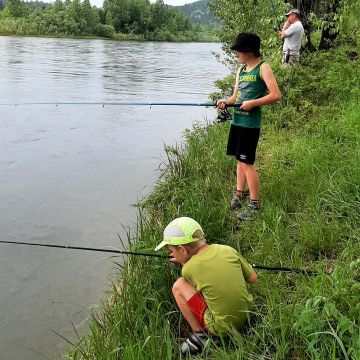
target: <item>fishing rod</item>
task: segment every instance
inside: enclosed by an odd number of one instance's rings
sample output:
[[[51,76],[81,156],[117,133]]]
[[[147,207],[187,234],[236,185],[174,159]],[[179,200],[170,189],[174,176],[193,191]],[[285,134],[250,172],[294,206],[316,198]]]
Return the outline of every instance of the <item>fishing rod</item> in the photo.
[[[274,271],[289,273],[295,273],[304,274],[309,276],[313,276],[317,275],[317,273],[311,270],[303,269],[292,268],[284,267],[272,267],[263,265],[253,264],[252,263],[252,267],[255,269],[267,270]]]
[[[128,255],[141,256],[154,257],[166,259],[170,259],[172,256],[152,253],[146,252],[139,252],[122,250],[110,249],[95,248],[89,247],[81,247],[62,245],[51,244],[31,243],[27,242],[5,241],[0,241],[0,243],[7,244],[22,245],[42,247],[58,248],[63,249],[82,250],[87,251],[112,253]],[[274,267],[256,264],[252,264],[252,268],[256,269],[274,271],[278,272],[295,273],[303,274],[311,276],[318,274],[311,270],[293,268],[283,267]]]
[[[218,103],[209,103],[187,102],[20,102],[18,103],[0,103],[0,106],[43,106],[47,105],[54,106],[89,106],[99,105],[103,107],[108,106],[150,106],[148,107],[157,106],[164,106],[201,107],[216,107]],[[239,107],[243,104],[227,104],[226,107]]]
[[[49,244],[33,243],[24,242],[6,241],[0,241],[0,243],[8,244],[23,245],[42,247],[58,248],[63,249],[81,250],[99,252],[115,253],[127,255],[144,256],[163,258],[169,258],[169,256],[152,253],[146,253],[131,251],[122,250],[108,249],[97,248],[85,247],[80,247],[64,245]]]

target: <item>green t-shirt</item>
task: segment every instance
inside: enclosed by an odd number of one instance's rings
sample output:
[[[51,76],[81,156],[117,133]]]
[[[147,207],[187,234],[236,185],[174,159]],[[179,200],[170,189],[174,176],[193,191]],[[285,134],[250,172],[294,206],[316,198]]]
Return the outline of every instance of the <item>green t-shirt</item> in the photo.
[[[216,335],[224,335],[230,326],[234,326],[237,328],[244,323],[248,317],[248,313],[253,301],[252,295],[248,292],[245,281],[254,271],[249,263],[233,248],[225,245],[213,244],[206,249],[193,256],[182,268],[182,276],[194,286],[204,297],[208,306],[204,316],[204,319],[209,331]]]
[[[245,70],[246,66],[242,66],[239,70],[237,76],[238,95],[235,103],[239,104],[246,100],[251,100],[260,98],[266,95],[268,90],[266,85],[261,76],[261,67],[263,63],[262,61],[250,71]],[[256,107],[249,111],[243,111],[238,108],[234,108],[234,112],[232,122],[233,125],[251,128],[260,128],[261,124],[261,107]]]

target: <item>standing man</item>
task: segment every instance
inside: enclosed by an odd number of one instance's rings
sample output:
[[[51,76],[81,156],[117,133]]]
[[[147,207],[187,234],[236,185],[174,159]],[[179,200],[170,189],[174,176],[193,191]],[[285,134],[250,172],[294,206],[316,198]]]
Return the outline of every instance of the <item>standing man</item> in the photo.
[[[282,65],[285,66],[296,65],[299,61],[299,52],[301,45],[302,38],[304,34],[304,29],[302,24],[299,18],[300,14],[299,10],[293,9],[285,15],[287,18],[282,30],[278,32],[282,39],[284,39]]]

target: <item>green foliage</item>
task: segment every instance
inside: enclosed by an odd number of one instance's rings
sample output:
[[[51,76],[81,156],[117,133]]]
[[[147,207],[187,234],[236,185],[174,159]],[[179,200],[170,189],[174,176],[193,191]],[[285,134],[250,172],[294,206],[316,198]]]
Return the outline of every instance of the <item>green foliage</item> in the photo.
[[[9,12],[7,12],[7,6],[1,15],[0,24],[0,33],[4,34],[29,35],[90,35],[96,33],[97,26],[99,22],[99,16],[96,8],[91,8],[89,0],[85,0],[82,4],[77,0],[65,3],[58,0],[53,4],[43,9],[31,10],[25,7],[24,3],[20,2],[27,10],[23,16],[14,16]]]
[[[277,28],[283,26],[285,19],[284,13],[290,8],[283,0],[264,0],[260,1],[246,0],[213,0],[210,4],[210,8],[215,15],[221,19],[223,30],[221,33],[220,38],[224,45],[224,50],[230,55],[229,47],[233,42],[237,34],[244,31],[257,33],[262,38],[262,48],[265,55],[271,54],[273,50],[281,48],[282,41],[279,37]],[[352,43],[355,47],[359,37],[358,20],[360,13],[360,1],[340,0],[303,0],[301,1],[290,1],[291,7],[295,7],[299,4],[306,35],[305,44],[305,48],[311,51],[316,50],[312,41],[312,34],[318,31],[320,38],[316,45],[320,49],[326,49],[338,44],[337,40],[342,40],[348,43],[350,39]]]
[[[298,334],[306,346],[309,357],[314,359],[321,358],[322,354],[327,353],[331,354],[332,358],[338,356],[344,359],[356,359],[360,358],[360,330],[358,322],[360,311],[360,306],[359,302],[360,294],[360,258],[338,268],[329,276],[319,276],[314,283],[312,288],[307,290],[311,295],[306,302],[305,306],[299,306],[299,317],[293,326],[294,331]]]
[[[162,0],[157,0],[153,5],[147,0],[108,0],[104,5],[104,10],[106,14],[106,22],[114,27],[116,31],[126,33],[144,34],[148,38],[154,40],[165,40],[172,41],[187,32],[193,30],[192,25],[188,19],[178,11],[171,7],[165,6]]]
[[[52,4],[42,8],[27,4],[20,0],[9,0],[5,8],[0,14],[0,34],[68,36],[94,35],[122,40],[132,39],[168,41],[213,41],[217,37],[210,29],[193,24],[180,11],[166,5],[160,0],[153,4],[148,0],[105,0],[103,10],[91,6],[89,0],[68,0],[64,2],[57,0]]]
[[[190,18],[192,22],[204,25],[213,24],[218,23],[218,19],[210,12],[208,5],[209,1],[207,0],[201,0],[191,3],[180,6],[175,7],[187,17]]]
[[[359,19],[360,15],[360,1],[346,0],[342,1],[343,6],[339,15],[339,28],[342,39],[345,42],[355,45],[360,43],[360,34],[358,24]]]
[[[105,25],[100,23],[100,24],[97,25],[96,34],[98,36],[108,38],[114,38],[116,33],[114,27],[110,25]]]
[[[220,38],[224,44],[224,50],[229,53],[229,45],[232,45],[237,34],[244,31],[257,33],[262,39],[263,48],[266,52],[270,49],[279,47],[278,33],[274,29],[279,21],[283,24],[282,16],[285,12],[285,5],[283,1],[279,0],[265,0],[261,1],[245,0],[238,1],[236,0],[213,0],[209,5],[211,10],[221,21],[223,27]]]
[[[29,10],[21,0],[8,0],[4,9],[1,14],[1,17],[8,17],[17,18],[24,17],[29,14]]]

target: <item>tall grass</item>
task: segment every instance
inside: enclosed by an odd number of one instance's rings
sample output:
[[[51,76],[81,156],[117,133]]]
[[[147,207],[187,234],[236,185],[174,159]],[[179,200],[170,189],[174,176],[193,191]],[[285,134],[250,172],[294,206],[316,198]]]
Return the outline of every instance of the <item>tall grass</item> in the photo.
[[[359,105],[356,92],[351,85],[359,73],[359,64],[347,60],[342,49],[312,58],[309,64],[291,71],[276,69],[281,75],[280,84],[286,95],[281,104],[268,108],[257,160],[262,182],[262,211],[254,222],[241,223],[228,211],[228,203],[235,185],[234,160],[224,155],[229,124],[195,125],[193,130],[185,132],[183,145],[166,148],[167,158],[154,191],[140,203],[138,228],[133,237],[139,240],[130,247],[151,250],[161,239],[162,231],[167,222],[180,215],[191,216],[201,223],[209,241],[228,244],[238,249],[249,261],[263,264],[313,268],[321,274],[315,277],[259,271],[259,281],[249,289],[254,294],[255,304],[250,323],[239,332],[234,331],[228,339],[215,340],[207,353],[197,358],[211,359],[360,359],[360,259],[360,168],[360,140]],[[124,265],[120,266],[111,295],[111,302],[104,304],[91,323],[89,336],[80,340],[68,353],[69,359],[179,359],[178,343],[186,328],[171,296],[171,285],[180,272],[165,261],[151,258],[129,257]],[[311,92],[312,81],[317,81],[317,88]],[[337,81],[330,81],[335,72]],[[331,99],[323,94],[332,94]],[[349,92],[342,91],[347,86]]]

